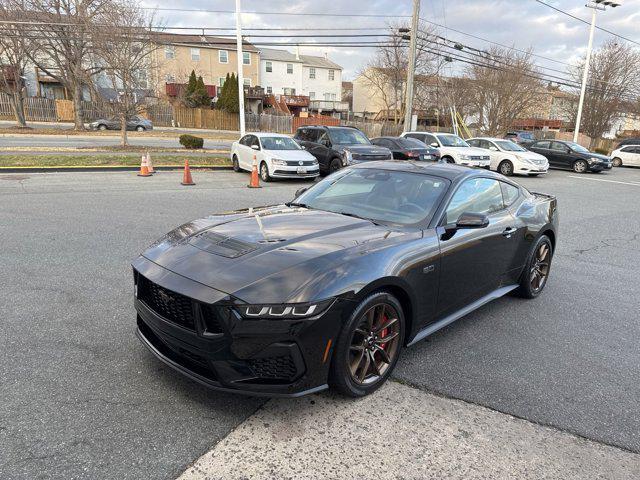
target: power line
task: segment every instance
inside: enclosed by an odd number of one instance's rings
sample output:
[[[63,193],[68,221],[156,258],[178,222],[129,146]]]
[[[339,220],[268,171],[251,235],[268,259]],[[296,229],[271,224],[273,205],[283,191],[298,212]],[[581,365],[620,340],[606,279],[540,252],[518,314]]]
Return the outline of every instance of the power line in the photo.
[[[283,12],[249,11],[243,10],[242,14],[270,15],[285,16],[313,16],[336,17],[357,17],[380,18],[411,18],[411,15],[370,14],[354,13],[343,13],[307,12]],[[144,10],[161,11],[194,12],[225,14],[231,14],[235,15],[235,10],[220,10],[198,9],[174,8],[169,8],[143,7],[139,7]]]
[[[546,6],[556,11],[572,18],[588,25],[590,25],[590,22],[559,8],[549,4],[541,0],[534,0],[538,3]],[[597,26],[594,27],[609,34],[626,41],[640,46],[640,42],[625,37],[605,28]]]

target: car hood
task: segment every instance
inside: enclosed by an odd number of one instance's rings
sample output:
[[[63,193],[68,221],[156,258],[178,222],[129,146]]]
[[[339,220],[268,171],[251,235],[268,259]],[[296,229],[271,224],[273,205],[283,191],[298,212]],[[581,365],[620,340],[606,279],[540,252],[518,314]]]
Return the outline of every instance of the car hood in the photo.
[[[456,152],[460,154],[468,155],[481,156],[489,156],[489,151],[484,149],[473,147],[452,147],[444,146],[439,149],[443,150],[447,150],[451,152]]]
[[[352,145],[336,145],[333,149],[340,151],[347,150],[353,153],[358,153],[374,155],[375,154],[387,154],[391,151],[387,148],[373,145],[367,145],[356,144]]]
[[[609,156],[596,153],[591,153],[591,152],[587,154],[582,154],[586,157],[593,158],[597,158],[605,162],[609,162],[611,160]]]
[[[265,153],[268,153],[271,157],[284,160],[291,161],[297,161],[302,160],[307,161],[316,159],[312,154],[305,150],[265,150]]]
[[[247,211],[205,218],[182,225],[159,240],[142,254],[145,258],[175,273],[248,302],[255,301],[248,290],[260,283],[260,302],[307,301],[294,293],[303,291],[303,286],[327,270],[345,262],[349,254],[360,255],[370,249],[375,249],[394,244],[407,235],[417,234],[398,231],[363,220],[333,213],[303,208],[293,208],[282,205],[257,210],[251,213]]]
[[[516,155],[517,157],[524,158],[531,160],[546,160],[548,159],[544,156],[535,152],[531,151],[525,151],[523,152],[509,152],[507,153],[512,153]]]

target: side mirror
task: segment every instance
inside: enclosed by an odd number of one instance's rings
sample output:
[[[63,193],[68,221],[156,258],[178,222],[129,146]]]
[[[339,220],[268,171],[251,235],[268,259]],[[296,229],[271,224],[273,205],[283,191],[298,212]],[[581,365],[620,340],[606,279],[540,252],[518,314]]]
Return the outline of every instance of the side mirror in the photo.
[[[302,145],[300,145],[300,146],[302,150],[306,150],[306,146]]]
[[[490,146],[489,149],[489,150],[494,151],[498,151],[498,148],[494,146]]]
[[[295,191],[294,198],[300,197],[299,196],[301,195],[309,189],[309,187],[302,187]]]
[[[260,147],[257,145],[256,144],[252,144],[251,147],[254,150],[260,150]]]
[[[438,148],[439,146],[440,145],[436,142],[433,142],[429,144],[430,146],[434,148]]]
[[[456,223],[456,229],[467,229],[484,228],[489,225],[489,220],[487,216],[482,214],[470,213],[463,213],[458,219]]]

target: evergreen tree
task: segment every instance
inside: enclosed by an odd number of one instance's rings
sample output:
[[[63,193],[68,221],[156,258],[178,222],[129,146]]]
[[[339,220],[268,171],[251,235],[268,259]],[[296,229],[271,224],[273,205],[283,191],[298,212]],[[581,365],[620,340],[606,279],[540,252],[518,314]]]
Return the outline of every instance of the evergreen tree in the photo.
[[[195,107],[195,95],[197,88],[198,81],[194,70],[190,74],[188,83],[183,95],[185,104],[190,107]]]
[[[228,94],[226,101],[225,110],[230,113],[238,113],[239,111],[238,83],[237,77],[232,73],[227,86],[227,82],[225,82],[225,88],[227,88]]]
[[[211,101],[209,96],[202,76],[198,76],[197,82],[194,94],[194,102],[197,106],[206,107],[210,107]]]
[[[218,100],[216,104],[216,108],[222,110],[226,110],[227,100],[229,96],[228,93],[228,87],[230,80],[230,75],[227,73],[223,86],[219,87],[218,94]]]

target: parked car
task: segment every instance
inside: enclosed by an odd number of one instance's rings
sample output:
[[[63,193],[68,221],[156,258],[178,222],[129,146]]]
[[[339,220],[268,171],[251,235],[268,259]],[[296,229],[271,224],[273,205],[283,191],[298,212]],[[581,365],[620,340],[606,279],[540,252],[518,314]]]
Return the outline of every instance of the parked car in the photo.
[[[640,143],[637,145],[630,145],[624,146],[613,151],[611,155],[612,162],[613,166],[619,167],[620,166],[640,166]]]
[[[272,133],[249,133],[242,137],[239,141],[233,142],[230,152],[233,168],[237,172],[241,170],[251,171],[255,162],[262,181],[268,182],[273,178],[316,178],[319,174],[318,162],[315,157],[301,147],[297,142],[287,135]]]
[[[365,134],[355,127],[343,126],[305,126],[297,129],[294,138],[318,160],[321,173],[325,174],[333,172],[345,166],[352,165],[367,161],[388,160],[393,158],[391,151],[386,148],[373,145]]]
[[[532,151],[540,154],[548,158],[550,168],[571,169],[577,173],[594,172],[599,172],[612,168],[612,164],[610,158],[604,155],[591,152],[587,149],[576,143],[567,141],[555,140],[539,140],[527,147]]]
[[[99,119],[89,124],[90,129],[95,130],[121,130],[121,122],[119,118],[112,117],[108,119]],[[137,116],[134,116],[129,119],[126,124],[127,130],[138,131],[140,132],[154,129],[151,121],[145,118]]]
[[[490,162],[490,157],[486,151],[476,148],[470,147],[463,139],[456,135],[447,133],[413,132],[404,132],[401,136],[403,137],[416,139],[436,149],[440,152],[441,159],[446,162],[476,167],[489,168]]]
[[[555,197],[530,192],[501,175],[489,171],[431,162],[365,162],[342,169],[306,189],[301,189],[291,203],[213,215],[180,226],[148,248],[133,264],[137,336],[156,357],[181,373],[214,389],[271,396],[299,396],[332,387],[345,395],[357,397],[372,393],[391,375],[404,345],[414,344],[492,300],[512,292],[527,298],[539,297],[547,282],[557,241],[558,207]]]
[[[499,172],[504,175],[509,176],[515,174],[521,174],[535,176],[542,174],[546,174],[549,166],[547,158],[537,153],[530,151],[511,141],[497,138],[481,137],[466,140],[468,144],[474,147],[480,148],[488,151],[490,156],[490,169]]]
[[[511,131],[506,133],[504,139],[512,141],[515,143],[525,146],[529,145],[535,141],[536,139],[533,133],[529,131]]]
[[[619,149],[624,146],[631,145],[640,145],[640,137],[631,137],[623,139],[621,142],[620,141],[616,147],[616,150]]]
[[[388,148],[392,153],[394,159],[399,160],[440,161],[440,154],[438,150],[425,144],[418,140],[412,138],[396,137],[380,137],[370,140],[375,145]]]

